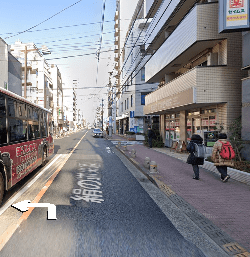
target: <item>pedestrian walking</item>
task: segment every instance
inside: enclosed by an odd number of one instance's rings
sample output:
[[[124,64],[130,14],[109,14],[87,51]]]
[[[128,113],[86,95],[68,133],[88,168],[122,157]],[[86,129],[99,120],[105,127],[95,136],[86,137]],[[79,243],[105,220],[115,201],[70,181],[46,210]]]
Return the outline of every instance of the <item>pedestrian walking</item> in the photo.
[[[215,142],[215,143],[213,147],[212,154],[212,160],[217,169],[220,173],[222,182],[226,182],[228,181],[230,177],[227,173],[227,167],[233,167],[234,165],[233,159],[235,158],[235,153],[230,142],[227,139],[227,135],[224,133],[220,133],[218,137],[220,139]]]
[[[197,165],[202,165],[204,164],[205,152],[205,146],[201,143],[203,143],[203,139],[198,135],[197,134],[193,134],[191,138],[191,140],[187,147],[187,151],[191,154],[188,156],[187,163],[192,165],[194,173],[193,179],[197,180],[201,179],[199,177],[199,166]]]
[[[155,136],[153,131],[152,130],[150,126],[148,128],[148,139],[149,147],[152,148],[152,140]]]

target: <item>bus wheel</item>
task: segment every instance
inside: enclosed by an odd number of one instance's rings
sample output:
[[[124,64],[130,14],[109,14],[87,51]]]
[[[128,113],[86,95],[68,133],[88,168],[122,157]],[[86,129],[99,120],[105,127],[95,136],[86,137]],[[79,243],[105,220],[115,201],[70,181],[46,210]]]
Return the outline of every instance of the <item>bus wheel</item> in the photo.
[[[1,205],[4,193],[4,179],[2,174],[0,171],[0,203]]]
[[[45,166],[46,162],[47,155],[46,150],[46,148],[43,149],[42,162],[42,166]]]

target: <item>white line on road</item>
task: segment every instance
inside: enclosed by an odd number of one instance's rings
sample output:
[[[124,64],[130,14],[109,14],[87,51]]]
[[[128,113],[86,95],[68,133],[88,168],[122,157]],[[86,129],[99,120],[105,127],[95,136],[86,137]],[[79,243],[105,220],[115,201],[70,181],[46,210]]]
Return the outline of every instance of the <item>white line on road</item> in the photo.
[[[21,195],[27,191],[29,187],[35,183],[37,179],[47,171],[62,155],[63,154],[59,154],[59,155],[55,157],[51,163],[47,166],[33,179],[13,197],[8,200],[0,209],[0,215],[1,215],[17,200]]]

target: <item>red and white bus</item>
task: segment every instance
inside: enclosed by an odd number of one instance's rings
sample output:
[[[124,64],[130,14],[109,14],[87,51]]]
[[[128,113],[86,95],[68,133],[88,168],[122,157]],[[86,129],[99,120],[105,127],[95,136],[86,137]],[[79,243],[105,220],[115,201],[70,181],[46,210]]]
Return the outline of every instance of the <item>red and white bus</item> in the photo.
[[[39,166],[45,163],[47,157],[54,153],[54,141],[50,132],[51,120],[51,115],[50,111],[35,104],[30,102],[24,98],[19,96],[4,89],[0,88],[0,202],[1,204],[4,192],[8,190]]]

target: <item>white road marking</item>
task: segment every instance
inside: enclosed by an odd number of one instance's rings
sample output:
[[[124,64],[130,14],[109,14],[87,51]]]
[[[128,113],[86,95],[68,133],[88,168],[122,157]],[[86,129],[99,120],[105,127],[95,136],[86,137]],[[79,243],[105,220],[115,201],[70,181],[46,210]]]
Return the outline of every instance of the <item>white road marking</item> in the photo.
[[[17,200],[21,195],[27,191],[29,187],[35,183],[37,179],[45,173],[45,171],[47,171],[62,155],[63,154],[59,154],[59,155],[55,157],[51,163],[47,166],[33,179],[13,197],[8,200],[0,209],[0,215],[1,215]]]

